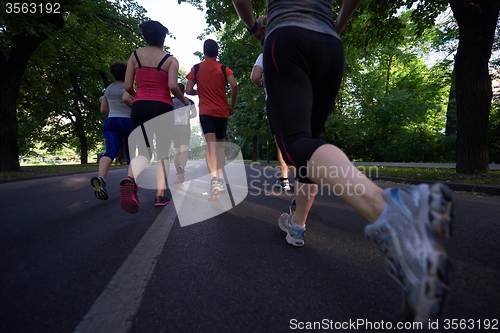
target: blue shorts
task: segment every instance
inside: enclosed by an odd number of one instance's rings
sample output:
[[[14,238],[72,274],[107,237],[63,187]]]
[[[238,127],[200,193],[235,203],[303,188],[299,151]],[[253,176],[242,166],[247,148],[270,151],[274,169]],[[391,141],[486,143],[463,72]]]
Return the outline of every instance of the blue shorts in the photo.
[[[105,141],[106,151],[103,156],[108,156],[111,160],[115,159],[118,154],[119,150],[123,143],[127,142],[129,136],[133,129],[131,119],[124,117],[107,117],[104,123],[103,130]],[[130,163],[130,158],[128,146],[126,143],[126,148],[127,163]]]

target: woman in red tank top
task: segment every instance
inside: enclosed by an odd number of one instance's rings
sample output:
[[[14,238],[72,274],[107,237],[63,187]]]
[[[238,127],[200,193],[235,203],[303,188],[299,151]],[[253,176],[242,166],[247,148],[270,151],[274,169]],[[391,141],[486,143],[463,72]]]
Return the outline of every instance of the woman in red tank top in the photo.
[[[131,157],[137,148],[137,155],[131,160],[127,178],[122,179],[119,188],[121,197],[120,205],[123,210],[129,213],[137,213],[139,209],[139,203],[137,193],[137,185],[135,181],[150,163],[155,148],[158,161],[156,176],[157,189],[155,201],[155,206],[165,206],[171,199],[164,194],[169,168],[169,153],[170,143],[172,139],[174,122],[173,115],[173,107],[170,92],[187,106],[189,101],[181,92],[177,84],[178,70],[179,66],[178,61],[163,50],[165,37],[168,33],[168,29],[158,22],[149,20],[142,23],[139,27],[148,46],[140,48],[133,52],[128,61],[124,85],[127,91],[134,99],[132,106],[131,116],[132,124],[135,129],[129,139]],[[156,148],[151,145],[156,142]]]

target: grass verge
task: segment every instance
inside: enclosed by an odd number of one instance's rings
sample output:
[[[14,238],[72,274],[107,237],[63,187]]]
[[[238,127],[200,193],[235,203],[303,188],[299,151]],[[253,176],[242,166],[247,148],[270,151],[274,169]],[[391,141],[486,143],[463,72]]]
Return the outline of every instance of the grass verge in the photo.
[[[50,175],[72,173],[76,173],[90,171],[98,172],[98,164],[55,164],[53,165],[42,165],[22,166],[21,171],[17,172],[0,172],[0,179],[21,178],[46,175]],[[127,165],[112,165],[110,169],[119,168],[125,168]]]
[[[369,177],[373,179],[377,176],[415,179],[430,180],[435,181],[479,184],[496,186],[500,186],[500,171],[491,171],[485,174],[471,175],[467,175],[457,174],[454,169],[434,168],[393,167],[379,166],[364,166],[358,165],[358,168],[362,171]],[[59,164],[57,165],[48,165],[22,166],[20,172],[0,172],[0,179],[19,178],[23,178],[35,176],[91,171],[97,172],[98,168],[98,164]],[[249,164],[256,163],[265,166],[269,165],[264,161],[258,162],[244,161]],[[111,168],[125,168],[127,165],[112,165]],[[271,162],[270,166],[278,166],[278,162]]]
[[[393,167],[366,165],[367,166],[357,165],[358,168],[368,177],[375,180],[377,176],[413,179],[429,180],[433,181],[477,184],[497,186],[500,186],[500,171],[490,171],[489,173],[473,175],[468,175],[456,174],[455,169],[435,168],[405,167]],[[277,167],[278,163],[273,161],[269,164],[264,161],[257,162],[245,161],[247,164],[257,163],[263,166],[271,165],[272,166]]]

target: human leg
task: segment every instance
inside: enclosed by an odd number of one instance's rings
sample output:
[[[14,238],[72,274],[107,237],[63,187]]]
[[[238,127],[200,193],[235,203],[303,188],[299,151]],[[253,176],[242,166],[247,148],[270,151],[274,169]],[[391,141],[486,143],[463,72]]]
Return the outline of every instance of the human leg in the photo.
[[[411,186],[382,190],[354,167],[337,147],[326,144],[317,150],[311,158],[308,168],[311,179],[321,185],[331,188],[358,211],[370,223],[365,228],[365,234],[385,256],[384,265],[387,272],[403,289],[403,314],[407,321],[426,322],[430,319],[436,319],[441,313],[450,283],[450,264],[444,246],[444,241],[451,236],[451,227],[453,219],[451,191],[443,184]],[[327,170],[333,171],[329,176]],[[339,174],[332,178],[331,174]]]
[[[300,121],[292,117],[292,123],[277,130],[278,142],[285,158],[298,167],[297,174],[302,177],[328,188],[348,202],[370,223],[365,229],[365,235],[386,255],[385,268],[388,273],[403,289],[407,320],[424,322],[439,315],[449,286],[449,263],[443,244],[445,239],[449,237],[453,215],[451,209],[451,194],[445,185],[439,184],[431,186],[425,185],[387,189],[383,191],[354,167],[342,151],[336,147],[315,139],[321,127],[314,123],[326,121],[324,107],[327,103],[324,87],[330,87],[334,93],[339,89],[330,82],[333,75],[323,79],[315,74],[314,67],[328,74],[328,69],[340,56],[326,53],[327,48],[316,42],[325,52],[316,52],[313,45],[302,50],[313,52],[296,63],[314,58],[314,53],[320,56],[326,54],[329,59],[316,59],[317,66],[307,64],[300,69],[292,68],[288,73],[277,70],[284,67],[283,62],[301,52],[290,52],[280,53],[279,45],[291,45],[295,42],[306,43],[311,40],[287,31],[291,39],[287,44],[273,38],[274,32],[266,38],[265,52],[266,84],[272,106],[271,111],[282,116],[273,123],[279,126],[279,120],[283,120],[287,112],[294,110],[300,110],[297,115]],[[292,97],[300,93],[297,88],[304,79],[301,75],[301,70],[314,78],[300,88],[307,97],[297,102]],[[311,135],[304,135],[299,123],[306,122],[310,116],[311,122],[306,124],[312,128]],[[308,113],[319,109],[322,113],[313,115]],[[311,104],[307,104],[308,95],[313,96]],[[273,74],[273,65],[276,71],[279,75]],[[288,102],[290,99],[295,105]]]
[[[206,160],[208,169],[210,176],[210,190],[211,194],[208,200],[214,200],[218,198],[218,194],[223,190],[223,184],[220,180],[223,176],[223,161],[225,156],[224,152],[223,145],[227,123],[227,119],[220,118],[204,115],[200,115],[200,122],[204,135],[206,146]]]
[[[215,133],[208,133],[204,135],[204,137],[206,145],[206,152],[205,150],[206,161],[209,173],[211,178],[217,177],[217,169],[216,146],[216,142]]]
[[[157,165],[156,172],[157,186],[157,190],[156,195],[159,196],[164,196],[164,192],[166,187],[167,181],[167,177],[169,170],[169,160],[167,159],[159,159]]]
[[[138,101],[133,103],[131,115],[132,124],[135,128],[129,137],[129,152],[135,152],[137,147],[137,156],[133,157],[129,165],[128,172],[128,177],[122,180],[119,188],[121,197],[120,204],[123,210],[129,213],[137,213],[139,210],[139,203],[137,195],[137,185],[136,180],[149,165],[152,157],[152,143],[156,133],[172,133],[169,127],[171,122],[173,127],[173,116],[161,116],[171,114],[172,106],[166,103],[151,101]],[[157,153],[159,157],[158,161],[161,167],[157,167],[157,195],[160,188],[164,190],[166,182],[166,174],[163,165],[160,161],[164,156],[168,158],[168,151],[171,141],[171,137],[167,140],[161,134],[156,136]],[[168,165],[168,161],[164,164]]]
[[[313,153],[307,167],[307,173],[310,179],[321,186],[326,187],[332,192],[338,195],[352,206],[370,223],[374,223],[382,212],[385,206],[385,201],[382,197],[382,189],[370,180],[350,162],[346,155],[336,146],[326,144],[321,146]]]
[[[99,160],[99,168],[98,177],[91,177],[91,184],[94,190],[94,195],[99,199],[103,200],[107,200],[109,197],[108,193],[106,189],[106,182],[105,178],[112,162],[112,160],[107,156],[102,156]]]
[[[180,151],[181,144],[180,142],[181,138],[181,134],[180,125],[175,125],[174,128],[173,144],[174,146],[174,165],[176,172],[176,178],[177,182],[182,183],[184,182],[184,174],[181,161],[181,149]]]
[[[176,147],[175,149],[174,147],[174,165],[176,172],[176,179],[178,183],[183,183],[184,181],[184,169],[182,165],[181,148]]]
[[[308,60],[306,56],[300,54],[303,47],[288,49],[293,43],[281,38],[291,36],[285,32],[282,37],[273,33],[266,41],[264,56],[266,71],[266,87],[268,87],[271,126],[276,135],[275,139],[284,161],[293,165],[295,170],[296,211],[289,220],[299,226],[304,227],[318,187],[307,177],[306,164],[310,154],[318,147],[325,143],[317,139],[321,133],[325,121],[333,106],[335,98],[335,87],[331,88],[325,94],[324,100],[319,103],[314,99],[314,92],[317,88],[313,81],[317,78],[310,77],[314,72],[312,68],[316,65],[314,61]],[[335,55],[338,62],[326,68],[326,76],[330,79],[338,81],[335,85],[339,86],[343,67],[342,56]],[[320,77],[322,86],[326,85],[324,79]],[[283,229],[283,218],[279,226]],[[335,45],[335,49],[339,49],[339,45]],[[287,67],[287,71],[279,70]],[[288,234],[287,241],[291,242]],[[303,246],[303,241],[298,244]]]
[[[177,180],[179,183],[183,183],[185,179],[185,167],[187,163],[188,157],[189,144],[191,135],[190,125],[175,125],[176,132],[175,130],[174,146],[176,150],[176,155],[177,160],[175,165],[177,173]]]
[[[117,156],[120,148],[121,140],[120,128],[118,122],[119,118],[113,117],[108,117],[105,121],[103,128],[103,132],[105,140],[106,152],[99,160],[98,177],[92,177],[90,181],[94,190],[94,194],[98,199],[105,200],[109,198],[106,188],[106,181],[105,179],[113,159]]]
[[[290,214],[284,213],[281,215],[278,222],[280,229],[287,233],[286,238],[288,243],[294,246],[303,246],[305,242],[306,221],[316,195],[318,186],[315,184],[307,184],[296,182],[294,187],[295,195],[294,202],[296,207],[294,211],[290,211]]]
[[[165,191],[169,180],[167,179],[170,165],[169,160],[171,143],[174,136],[175,126],[174,113],[170,110],[151,121],[151,130],[155,132],[157,157],[158,158],[156,170],[157,190],[155,198],[156,202],[155,206],[162,206],[170,202],[170,198],[165,195]]]
[[[216,147],[217,169],[217,183],[219,191],[225,191],[224,183],[225,161],[226,163],[225,148],[224,150],[225,145],[225,141],[227,132],[227,126],[228,118],[223,118],[217,117],[215,120],[216,129],[215,127],[216,143]]]
[[[278,162],[280,167],[281,175],[280,179],[276,182],[275,186],[281,188],[285,190],[290,190],[291,188],[290,183],[288,177],[289,169],[288,165],[284,160],[282,156],[281,151],[276,141],[275,140],[277,150],[277,154]]]
[[[181,151],[179,147],[174,147],[174,166],[176,170],[182,165],[181,160]]]
[[[191,130],[190,125],[183,125],[181,129],[179,144],[180,150],[180,166],[184,169],[187,163],[188,157],[189,147],[191,136]]]
[[[185,167],[187,163],[189,150],[189,146],[187,145],[181,145],[180,152],[180,164],[183,168]]]
[[[225,152],[224,148],[225,140],[223,139],[218,139],[217,137],[216,142],[216,147],[217,167],[217,176],[220,181],[224,178],[225,160]]]
[[[177,159],[176,163],[175,164],[177,175],[176,173],[177,182],[182,183],[185,181],[185,167],[187,163],[188,155],[188,151],[189,147],[186,145],[181,145],[180,148],[175,148],[175,159]]]
[[[275,182],[275,187],[287,190],[291,189],[288,177],[288,172],[289,170],[288,165],[283,158],[282,154],[275,136],[272,124],[271,118],[270,105],[266,97],[266,105],[265,110],[270,128],[272,134],[274,139],[277,151],[277,157],[280,169],[281,175],[279,180]]]
[[[281,173],[281,177],[285,179],[288,179],[288,171],[289,171],[287,163],[284,160],[282,156],[281,151],[276,143],[277,150],[277,154],[278,162],[280,167]]]

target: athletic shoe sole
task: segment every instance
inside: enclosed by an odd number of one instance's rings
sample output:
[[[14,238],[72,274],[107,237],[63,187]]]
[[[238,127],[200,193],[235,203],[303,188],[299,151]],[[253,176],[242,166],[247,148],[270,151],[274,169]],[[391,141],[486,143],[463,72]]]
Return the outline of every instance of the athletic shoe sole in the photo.
[[[444,241],[451,236],[453,218],[452,207],[452,195],[448,187],[442,184],[436,184],[431,187],[424,185],[419,185],[420,199],[416,227],[421,242],[419,260],[423,276],[419,279],[410,268],[412,263],[407,261],[404,255],[402,244],[405,240],[401,240],[390,225],[395,220],[378,227],[367,227],[367,237],[375,243],[380,250],[387,255],[384,261],[384,265],[387,272],[403,289],[403,299],[402,310],[405,320],[409,321],[426,322],[430,319],[437,319],[441,313],[449,287],[451,266],[444,248]],[[390,191],[383,191],[384,198],[390,203],[400,199]]]
[[[139,210],[139,203],[137,197],[136,190],[136,186],[133,180],[129,178],[125,178],[120,182],[119,187],[120,197],[121,195],[120,201],[120,205],[123,210],[128,213],[133,214],[137,213]]]
[[[289,186],[283,186],[280,184],[276,183],[275,182],[274,187],[282,189],[287,191],[291,190],[291,187]]]
[[[280,217],[278,223],[280,229],[286,233],[286,239],[287,243],[294,246],[299,247],[303,246],[306,242],[302,239],[297,239],[293,237],[292,236],[289,231],[289,224],[288,220],[290,219],[290,215],[287,213],[283,213]]]
[[[165,202],[157,202],[155,203],[155,207],[161,207],[166,206],[169,202],[170,204],[171,200],[169,200]]]
[[[210,201],[214,201],[219,199],[219,194],[212,194],[212,195],[208,197],[209,202]]]
[[[92,177],[90,183],[91,181],[91,184],[94,189],[94,193],[95,197],[101,200],[108,200],[109,197],[106,189],[105,188],[105,183],[103,183],[102,179],[98,177]]]

